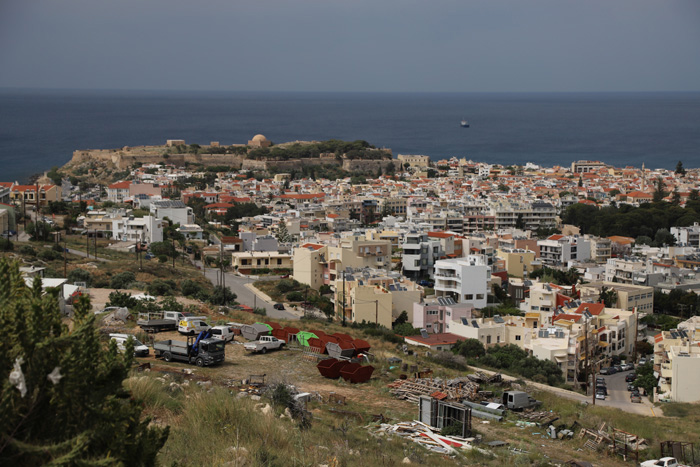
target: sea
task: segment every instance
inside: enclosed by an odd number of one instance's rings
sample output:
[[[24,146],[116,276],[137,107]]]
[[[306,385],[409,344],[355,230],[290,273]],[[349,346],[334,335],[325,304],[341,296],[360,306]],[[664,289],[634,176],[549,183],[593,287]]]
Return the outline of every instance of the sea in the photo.
[[[167,139],[181,139],[202,145],[217,141],[224,145],[246,142],[256,134],[263,134],[274,143],[332,139],[365,140],[377,147],[390,148],[394,154],[425,154],[436,160],[455,157],[496,164],[523,165],[529,162],[543,166],[568,165],[577,159],[600,160],[618,167],[674,168],[679,160],[686,168],[700,167],[700,93],[295,93],[32,90],[0,89],[0,181],[27,181],[30,176],[69,162],[74,150],[164,144]],[[462,119],[469,121],[469,128],[459,127]]]

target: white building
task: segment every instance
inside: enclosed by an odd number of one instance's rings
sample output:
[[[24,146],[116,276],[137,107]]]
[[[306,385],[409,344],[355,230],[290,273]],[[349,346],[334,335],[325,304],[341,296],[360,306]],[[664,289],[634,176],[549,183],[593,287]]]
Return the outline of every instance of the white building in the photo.
[[[585,261],[591,259],[591,245],[590,241],[578,236],[563,236],[558,234],[536,242],[540,249],[540,259],[544,264],[551,265],[567,265],[571,261]]]
[[[485,255],[470,255],[464,258],[440,260],[435,263],[435,297],[451,297],[456,303],[470,303],[477,308],[483,308],[487,306],[488,285],[491,278],[491,269]]]
[[[402,264],[402,271],[405,276],[415,278],[433,275],[433,267],[436,261],[444,255],[439,239],[430,239],[427,233],[422,233],[412,232],[406,234],[404,242],[401,246],[403,251]]]
[[[127,242],[141,242],[150,243],[163,241],[163,221],[152,216],[145,216],[141,218],[127,217],[116,218],[112,220],[112,239]]]
[[[683,227],[670,227],[670,233],[676,238],[676,244],[679,245],[692,246],[698,248],[700,247],[700,225],[696,222],[693,226]]]
[[[187,225],[195,223],[195,216],[191,207],[186,206],[184,202],[177,200],[162,200],[150,202],[150,210],[152,215],[160,219],[164,219],[167,217],[174,224]]]

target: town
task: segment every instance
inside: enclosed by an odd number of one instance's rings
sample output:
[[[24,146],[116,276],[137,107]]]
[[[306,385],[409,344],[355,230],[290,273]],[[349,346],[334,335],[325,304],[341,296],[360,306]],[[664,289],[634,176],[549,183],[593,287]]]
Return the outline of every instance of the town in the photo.
[[[489,429],[508,409],[557,410],[552,398],[620,411],[643,419],[668,419],[679,406],[700,401],[700,327],[698,291],[700,287],[700,170],[678,164],[675,170],[610,166],[604,162],[581,160],[566,166],[543,167],[530,163],[507,167],[454,157],[435,161],[427,156],[398,154],[363,142],[319,141],[275,144],[258,134],[245,144],[188,144],[183,140],[169,140],[161,146],[75,152],[71,163],[44,173],[32,184],[0,181],[0,250],[21,262],[20,270],[28,285],[39,276],[45,290],[56,288],[63,317],[69,320],[80,297],[87,294],[105,332],[138,337],[158,356],[174,354],[137,326],[146,315],[173,311],[201,318],[201,330],[221,328],[235,342],[248,326],[265,321],[268,328],[252,334],[258,354],[278,340],[318,363],[327,358],[370,354],[358,363],[374,367],[355,383],[380,381],[414,413],[424,401],[469,409],[468,424],[462,415],[460,434],[448,442],[428,430],[429,451],[442,456],[453,453],[457,442],[479,444],[465,433]],[[594,461],[605,451],[608,465],[686,451],[657,447],[670,439],[590,425],[575,435],[585,450],[554,447],[551,454]],[[472,406],[447,393],[444,380],[477,369],[482,387],[470,394]],[[494,402],[487,396],[520,392],[536,392],[545,408],[504,404],[483,411],[478,401]],[[573,427],[559,427],[543,419],[519,420],[518,430],[554,431],[546,443],[564,442]],[[189,370],[213,379],[251,379],[238,368],[224,371],[224,367]],[[328,391],[328,384],[305,378],[287,381],[309,393]],[[155,359],[147,349],[137,363],[185,369],[188,365]],[[382,434],[427,428],[400,424],[381,424]],[[686,444],[695,436],[677,428],[673,443]],[[363,398],[338,383],[335,397]],[[259,359],[291,359],[284,348]],[[495,452],[485,443],[478,447],[483,463]],[[490,440],[509,437],[502,429],[491,434]],[[268,378],[281,364],[269,363]],[[495,384],[509,381],[511,392]],[[505,455],[528,455],[512,449]]]

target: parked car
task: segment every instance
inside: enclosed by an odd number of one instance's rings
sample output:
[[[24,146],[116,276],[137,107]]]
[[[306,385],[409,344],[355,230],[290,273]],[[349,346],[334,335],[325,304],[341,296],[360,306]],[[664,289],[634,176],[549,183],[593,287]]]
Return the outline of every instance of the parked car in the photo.
[[[644,357],[642,357],[639,361],[638,365],[645,365],[647,363],[647,359]]]
[[[596,386],[596,394],[601,393],[607,396],[608,394],[606,386]]]
[[[279,310],[285,310],[285,308],[283,304],[281,303],[275,303],[273,306],[274,309]]]
[[[610,372],[610,368],[605,367],[600,369],[600,374],[603,375],[608,375],[613,374]]]
[[[117,345],[118,350],[123,351],[125,350],[126,343],[128,339],[132,339],[134,348],[134,357],[144,357],[149,355],[149,348],[138,340],[132,335],[117,333],[112,333],[108,336],[110,336],[111,340],[115,341]]]
[[[627,386],[627,390],[631,392],[635,390],[636,388],[636,386],[634,384],[630,382]]]
[[[641,395],[640,395],[637,393],[632,393],[630,397],[630,402],[635,403],[640,403],[642,402]]]
[[[596,390],[595,399],[605,400],[606,398],[606,397],[605,393],[597,391]]]
[[[605,385],[606,383],[606,382],[605,378],[604,378],[600,376],[596,377],[596,384],[601,384]]]
[[[621,365],[623,371],[627,371],[635,369],[634,368],[634,364],[630,363],[626,363]]]
[[[418,280],[418,285],[420,285],[426,287],[432,287],[434,286],[434,282],[427,280],[420,280],[419,282]]]
[[[182,334],[188,334],[193,335],[202,331],[206,331],[212,327],[205,322],[206,317],[199,316],[197,317],[186,317],[181,319],[178,326],[178,331]]]
[[[232,328],[228,326],[224,325],[216,326],[211,328],[211,339],[221,340],[225,342],[232,342],[234,339],[234,333]]]
[[[625,380],[627,383],[633,382],[636,380],[637,376],[635,373],[630,373],[626,375]]]
[[[611,368],[615,368],[614,369],[616,373],[618,372],[622,372],[623,370],[621,366],[622,365],[615,365]]]

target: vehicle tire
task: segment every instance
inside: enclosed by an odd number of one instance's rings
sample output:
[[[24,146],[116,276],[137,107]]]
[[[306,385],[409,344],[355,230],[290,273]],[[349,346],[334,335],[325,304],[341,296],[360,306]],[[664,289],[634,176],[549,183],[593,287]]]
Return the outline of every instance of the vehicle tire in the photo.
[[[260,352],[263,354],[265,354],[267,352],[267,348],[265,347],[263,347]]]
[[[204,361],[203,358],[199,357],[195,360],[195,362],[196,366],[201,367],[205,366],[204,365]]]
[[[170,352],[167,352],[163,353],[163,360],[167,362],[171,362],[172,360],[172,355]]]

